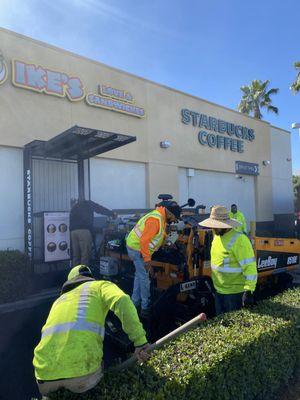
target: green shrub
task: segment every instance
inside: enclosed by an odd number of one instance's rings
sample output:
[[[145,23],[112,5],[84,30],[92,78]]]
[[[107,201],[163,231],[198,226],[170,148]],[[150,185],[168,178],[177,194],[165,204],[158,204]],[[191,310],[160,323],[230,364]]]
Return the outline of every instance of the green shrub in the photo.
[[[23,253],[17,250],[9,250],[5,251],[0,251],[0,303],[17,300],[23,298],[30,290],[30,265],[29,258]]]
[[[262,400],[273,399],[281,386],[287,383],[300,363],[300,287],[284,293],[270,300],[263,301],[251,310],[243,310],[218,317],[183,335],[162,349],[156,352],[146,365],[120,373],[107,373],[97,387],[83,395],[77,395],[67,391],[60,391],[50,396],[51,400],[97,400],[163,400],[167,399],[210,400]]]

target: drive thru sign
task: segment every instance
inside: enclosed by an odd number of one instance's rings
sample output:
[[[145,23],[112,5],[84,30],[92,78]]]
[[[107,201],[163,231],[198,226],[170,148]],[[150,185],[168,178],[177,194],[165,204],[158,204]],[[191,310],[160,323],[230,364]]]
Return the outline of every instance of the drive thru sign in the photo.
[[[240,174],[255,175],[259,175],[259,166],[258,164],[240,161],[236,161],[235,164],[235,172]]]

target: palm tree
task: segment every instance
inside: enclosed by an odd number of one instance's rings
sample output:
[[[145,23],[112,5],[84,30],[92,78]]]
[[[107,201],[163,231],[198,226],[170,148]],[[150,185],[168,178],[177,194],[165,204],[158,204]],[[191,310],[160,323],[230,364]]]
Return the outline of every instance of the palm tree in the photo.
[[[298,175],[293,175],[293,183],[294,195],[295,209],[298,213],[300,210],[300,176]]]
[[[292,84],[290,88],[293,92],[298,93],[300,90],[300,63],[299,61],[294,63],[294,66],[296,70],[299,70],[299,72],[298,72],[295,80]]]
[[[269,80],[264,81],[258,80],[254,80],[249,84],[251,85],[243,86],[240,88],[243,93],[242,98],[238,106],[239,111],[248,115],[252,113],[255,118],[262,119],[261,108],[265,107],[269,111],[271,111],[278,115],[278,108],[272,105],[272,99],[269,97],[273,94],[277,94],[279,90],[278,88],[274,88],[267,90],[267,88],[270,82]]]

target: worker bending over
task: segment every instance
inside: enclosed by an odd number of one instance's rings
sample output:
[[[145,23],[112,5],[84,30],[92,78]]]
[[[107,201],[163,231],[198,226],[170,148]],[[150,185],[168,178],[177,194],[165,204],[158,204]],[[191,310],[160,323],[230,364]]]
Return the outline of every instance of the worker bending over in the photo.
[[[180,217],[181,207],[174,201],[163,201],[152,211],[141,218],[129,234],[126,240],[127,249],[129,257],[133,261],[135,268],[134,287],[131,299],[137,308],[141,305],[141,315],[146,318],[149,314],[150,288],[149,271],[151,275],[151,258],[153,253],[159,249],[162,245],[166,236],[166,227],[167,223],[175,222]]]
[[[78,200],[72,201],[72,207],[70,213],[70,229],[72,252],[72,266],[76,266],[80,264],[89,265],[93,240],[93,231],[94,213],[101,214],[108,216],[113,216],[114,214],[112,211],[90,200]]]
[[[53,304],[46,322],[42,329],[41,339],[34,351],[33,363],[40,394],[45,395],[60,388],[65,388],[76,393],[83,393],[94,387],[101,380],[102,373],[103,344],[105,328],[105,319],[108,311],[112,310],[121,321],[123,329],[135,346],[135,353],[140,361],[144,361],[150,356],[147,352],[148,346],[144,330],[139,320],[136,309],[129,297],[113,283],[106,281],[96,281],[92,276],[91,270],[86,266],[80,265],[73,268],[68,275],[68,281],[63,285],[61,295]]]
[[[242,212],[238,210],[238,209],[236,204],[232,204],[231,207],[231,212],[229,213],[229,217],[234,219],[237,220],[240,224],[239,226],[235,228],[236,231],[241,232],[247,234],[247,225],[246,220]]]
[[[230,218],[227,209],[222,206],[214,206],[211,210],[210,217],[199,224],[204,227],[212,228],[214,235],[211,250],[211,272],[214,287],[216,291],[215,296],[216,315],[229,311],[236,310],[253,303],[253,293],[255,289],[257,281],[257,274],[256,261],[252,245],[247,236],[242,233],[235,230],[239,223],[235,220]]]

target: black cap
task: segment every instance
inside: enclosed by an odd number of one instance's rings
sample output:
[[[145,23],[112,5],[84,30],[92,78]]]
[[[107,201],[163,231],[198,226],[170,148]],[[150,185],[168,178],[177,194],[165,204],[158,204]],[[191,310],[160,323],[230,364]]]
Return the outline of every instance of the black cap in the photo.
[[[175,204],[168,206],[165,207],[168,209],[169,213],[170,212],[178,219],[180,218],[181,212],[181,207],[177,204],[175,202]]]
[[[164,200],[157,204],[157,206],[161,206],[164,207],[170,212],[178,219],[180,218],[181,212],[182,211],[180,206],[176,203],[178,202],[168,200]]]

